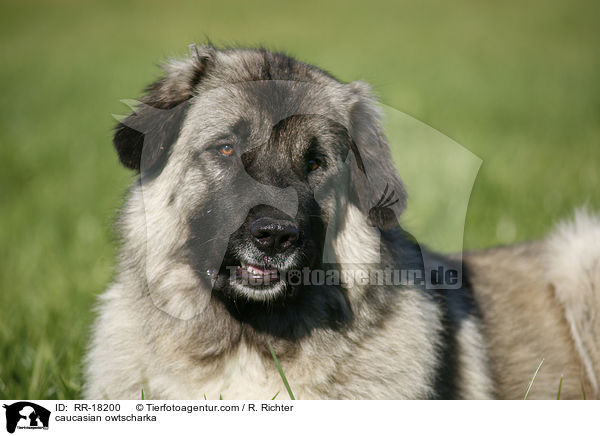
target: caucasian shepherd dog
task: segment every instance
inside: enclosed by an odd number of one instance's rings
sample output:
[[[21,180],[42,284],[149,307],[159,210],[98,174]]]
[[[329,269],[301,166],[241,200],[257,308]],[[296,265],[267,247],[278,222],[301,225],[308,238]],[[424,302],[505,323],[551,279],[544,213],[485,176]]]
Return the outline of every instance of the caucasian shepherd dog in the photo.
[[[142,391],[151,398],[268,399],[285,390],[270,350],[274,350],[297,399],[459,399],[522,398],[537,367],[544,360],[528,398],[555,398],[562,377],[562,398],[597,398],[600,366],[600,221],[582,213],[545,241],[446,258],[427,251],[397,225],[406,203],[405,190],[393,164],[374,98],[364,82],[342,83],[324,71],[281,54],[259,49],[218,49],[194,46],[186,59],[166,63],[164,76],[150,86],[133,113],[118,124],[113,141],[122,164],[139,173],[118,220],[122,241],[116,281],[101,297],[87,361],[86,398],[139,399]]]

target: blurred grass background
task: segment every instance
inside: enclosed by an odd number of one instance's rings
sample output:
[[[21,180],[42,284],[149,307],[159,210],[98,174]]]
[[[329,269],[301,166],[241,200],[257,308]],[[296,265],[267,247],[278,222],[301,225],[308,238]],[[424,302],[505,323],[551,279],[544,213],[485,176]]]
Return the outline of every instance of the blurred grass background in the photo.
[[[568,216],[574,207],[586,203],[597,210],[600,205],[600,98],[599,3],[595,1],[504,1],[401,2],[313,1],[294,2],[160,1],[50,1],[1,1],[0,6],[0,295],[0,398],[60,399],[77,397],[81,387],[81,359],[87,339],[93,301],[112,279],[116,246],[111,223],[132,175],[120,167],[111,145],[112,113],[127,112],[120,99],[138,97],[142,88],[157,76],[156,62],[168,56],[186,54],[188,43],[205,41],[207,35],[216,44],[262,45],[287,52],[329,70],[343,80],[363,79],[371,83],[385,104],[426,122],[484,160],[469,205],[465,238],[467,249],[542,237],[558,218]]]

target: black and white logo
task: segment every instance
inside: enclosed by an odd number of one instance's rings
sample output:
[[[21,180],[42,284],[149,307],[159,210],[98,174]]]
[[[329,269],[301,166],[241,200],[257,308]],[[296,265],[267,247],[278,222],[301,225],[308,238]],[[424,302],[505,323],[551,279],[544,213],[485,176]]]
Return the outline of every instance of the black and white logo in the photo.
[[[31,402],[22,401],[7,405],[2,405],[6,410],[6,430],[10,433],[14,433],[16,429],[48,429],[51,412],[43,407]]]

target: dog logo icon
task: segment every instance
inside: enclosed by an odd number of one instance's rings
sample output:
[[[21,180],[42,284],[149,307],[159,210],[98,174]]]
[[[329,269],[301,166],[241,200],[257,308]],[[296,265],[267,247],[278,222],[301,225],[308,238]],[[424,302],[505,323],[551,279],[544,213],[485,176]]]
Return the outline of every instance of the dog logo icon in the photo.
[[[48,429],[51,412],[48,410],[34,403],[22,401],[23,402],[17,402],[10,405],[2,405],[6,410],[6,428],[9,433],[14,433],[16,429]]]

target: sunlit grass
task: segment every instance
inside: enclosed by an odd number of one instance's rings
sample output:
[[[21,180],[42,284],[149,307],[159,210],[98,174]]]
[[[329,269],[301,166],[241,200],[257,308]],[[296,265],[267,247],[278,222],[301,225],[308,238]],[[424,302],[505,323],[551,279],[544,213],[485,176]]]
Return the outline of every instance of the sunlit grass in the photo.
[[[536,378],[544,362],[544,359],[542,359],[539,364],[533,375],[533,376],[530,382],[527,387],[526,391],[524,395],[523,400],[526,400],[534,384]]]

